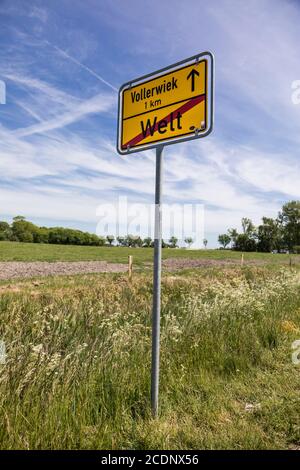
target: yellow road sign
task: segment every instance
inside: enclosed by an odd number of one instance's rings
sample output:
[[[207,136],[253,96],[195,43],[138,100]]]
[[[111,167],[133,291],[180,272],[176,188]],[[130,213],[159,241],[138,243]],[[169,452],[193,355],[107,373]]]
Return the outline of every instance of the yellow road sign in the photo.
[[[213,71],[212,54],[204,53],[174,65],[143,78],[137,79],[122,86],[119,93],[119,108],[118,141],[117,148],[120,154],[134,152],[156,146],[205,136],[211,131],[213,114],[212,106],[213,80]]]

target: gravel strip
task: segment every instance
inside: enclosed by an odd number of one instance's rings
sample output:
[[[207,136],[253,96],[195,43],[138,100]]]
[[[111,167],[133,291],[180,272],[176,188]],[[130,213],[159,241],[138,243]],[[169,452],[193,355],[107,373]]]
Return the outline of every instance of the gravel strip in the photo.
[[[0,262],[0,280],[19,278],[29,278],[38,276],[61,275],[83,274],[92,273],[99,273],[112,272],[116,273],[121,272],[126,272],[128,268],[126,264],[108,263],[104,261],[83,261],[81,262],[5,262]]]
[[[201,267],[218,266],[230,266],[240,264],[240,261],[236,260],[223,260],[201,259],[177,258],[170,258],[163,261],[163,267],[170,271],[182,269],[185,269]]]
[[[196,259],[182,258],[170,258],[163,261],[163,267],[169,271],[173,271],[183,269],[188,269],[206,267],[224,267],[241,266],[241,259],[210,259],[200,258]],[[267,260],[257,259],[250,259],[244,258],[244,266],[263,266],[269,263]],[[300,260],[300,256],[296,257],[294,256],[292,260],[293,265],[299,264]],[[282,259],[280,264],[283,266],[289,265],[289,259]],[[273,255],[276,256],[281,256],[279,255]]]

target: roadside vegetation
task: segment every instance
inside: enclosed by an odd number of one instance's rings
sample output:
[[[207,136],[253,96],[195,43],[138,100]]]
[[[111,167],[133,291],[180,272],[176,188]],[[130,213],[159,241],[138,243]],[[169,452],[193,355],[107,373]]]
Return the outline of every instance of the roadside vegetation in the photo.
[[[242,228],[242,234],[235,228],[231,228],[225,233],[219,235],[218,240],[223,249],[230,248],[238,251],[255,252],[253,251],[264,252],[283,252],[300,253],[300,201],[292,201],[283,205],[282,209],[279,213],[277,218],[274,219],[266,217],[262,217],[262,223],[256,228],[250,218],[243,218],[241,222]]]
[[[5,221],[0,221],[0,241],[7,241],[28,243],[41,244],[69,245],[90,246],[108,246],[112,247],[116,245],[120,247],[143,247],[147,248],[155,246],[153,241],[150,236],[143,239],[139,236],[129,234],[125,236],[117,236],[111,235],[101,236],[73,229],[61,227],[40,227],[27,220],[22,216],[15,216],[11,224]],[[162,248],[176,248],[178,240],[174,235],[168,241],[162,240]],[[189,248],[193,242],[192,237],[187,237],[184,241]]]
[[[229,248],[233,250],[245,252],[258,252],[269,253],[273,251],[279,252],[300,253],[300,201],[291,201],[283,205],[276,219],[263,217],[260,225],[256,228],[249,218],[241,218],[242,234],[235,228],[228,229],[227,233],[220,234],[218,238],[219,243],[223,249]],[[11,224],[0,220],[0,241],[9,241],[41,244],[96,246],[115,246],[127,248],[137,247],[150,248],[154,243],[151,237],[142,238],[134,235],[117,236],[113,235],[99,236],[78,230],[60,227],[40,227],[28,221],[23,216],[16,216]],[[162,248],[178,248],[178,239],[173,235],[168,241],[162,240]],[[183,240],[187,248],[191,248],[194,241],[192,237],[187,237]],[[208,241],[204,238],[202,246],[207,247]]]
[[[0,337],[7,349],[0,365],[0,448],[5,449],[92,449],[166,449],[217,449],[221,448],[248,449],[297,448],[300,444],[300,401],[299,396],[300,380],[299,367],[291,362],[292,343],[300,337],[300,285],[299,270],[273,270],[255,266],[242,268],[211,269],[164,274],[162,288],[162,302],[160,416],[157,421],[152,419],[149,411],[152,275],[145,273],[135,274],[131,283],[124,274],[63,277],[0,284]]]
[[[57,245],[0,241],[0,262],[13,261],[21,261],[25,262],[44,261],[52,262],[59,261],[104,261],[112,263],[128,263],[128,255],[133,256],[134,267],[144,268],[148,268],[152,265],[153,259],[153,248],[148,248],[116,247],[112,248],[105,246],[100,247],[94,246]],[[215,260],[215,262],[226,260],[237,263],[241,262],[241,253],[233,250],[203,250],[181,249],[163,249],[162,254],[163,260],[172,259],[201,260]],[[289,265],[290,261],[294,265],[300,264],[300,255],[276,254],[251,252],[244,254],[244,261],[245,265],[255,263],[279,266],[284,265]]]
[[[27,280],[3,278],[0,282],[0,449],[296,449],[300,449],[300,373],[300,255],[280,253],[284,251],[297,251],[299,231],[298,203],[292,203],[284,209],[279,232],[282,245],[269,245],[263,252],[237,251],[239,234],[234,242],[231,233],[220,239],[225,249],[230,244],[235,249],[207,250],[164,249],[162,290],[160,416],[154,421],[150,412],[151,316],[153,250],[150,239],[140,247],[136,244],[111,247],[115,239],[104,241],[107,246],[92,242],[82,243],[96,246],[75,246],[82,244],[50,243],[13,237],[31,223],[18,216],[10,226],[0,222],[0,231],[11,234],[0,242],[0,265],[15,265],[30,261],[102,261],[112,263],[127,263],[129,255],[133,256],[134,270],[131,282],[126,274],[96,274],[38,277]],[[258,248],[257,234],[268,233],[265,229],[255,228],[249,219],[243,219],[243,240],[253,240]],[[168,245],[175,248],[178,240],[170,239]],[[189,247],[193,240],[186,238]],[[272,224],[264,220],[264,227]]]

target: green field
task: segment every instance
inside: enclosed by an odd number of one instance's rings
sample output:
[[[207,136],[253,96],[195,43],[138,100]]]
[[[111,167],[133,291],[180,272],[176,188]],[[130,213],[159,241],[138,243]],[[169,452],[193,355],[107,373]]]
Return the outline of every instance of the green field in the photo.
[[[299,389],[300,385],[299,367],[291,362],[291,345],[300,335],[300,280],[297,272],[272,272],[261,269],[238,270],[208,277],[195,274],[164,276],[162,302],[161,407],[159,420],[152,420],[149,411],[151,276],[138,273],[130,284],[126,275],[96,275],[43,279],[39,283],[28,281],[1,287],[0,296],[1,325],[0,336],[7,348],[6,362],[0,366],[0,449],[107,448],[175,448],[236,448],[296,448],[300,441],[299,415],[300,411]]]
[[[51,262],[58,261],[79,261],[98,260],[117,263],[128,263],[128,255],[133,255],[135,265],[141,266],[146,263],[151,263],[153,259],[153,248],[147,248],[106,247],[98,247],[42,244],[7,242],[0,242],[0,261],[47,261]],[[162,249],[163,259],[174,258],[179,258],[225,260],[241,260],[241,253],[229,250],[201,250],[169,249]],[[266,253],[244,253],[245,261],[257,261],[272,265],[285,265],[289,263],[291,256],[294,263],[300,263],[300,255],[287,255],[283,254],[277,255]]]
[[[289,258],[282,255],[245,254],[245,260],[263,261],[267,264],[232,265],[223,269],[193,269],[169,273],[164,271],[162,286],[160,415],[153,420],[150,410],[151,317],[152,275],[146,270],[135,272],[131,283],[126,273],[47,277],[31,280],[2,281],[0,287],[0,339],[6,345],[5,358],[0,360],[0,449],[297,449],[300,445],[300,382],[299,365],[292,362],[292,343],[300,338],[300,274],[296,266],[282,268],[281,262],[288,263]],[[149,249],[99,248],[22,244],[1,242],[1,260],[105,260],[113,262],[126,262],[129,252],[140,265],[151,262],[153,251]],[[170,250],[164,250],[164,257],[206,257],[212,259],[240,258],[240,252]]]

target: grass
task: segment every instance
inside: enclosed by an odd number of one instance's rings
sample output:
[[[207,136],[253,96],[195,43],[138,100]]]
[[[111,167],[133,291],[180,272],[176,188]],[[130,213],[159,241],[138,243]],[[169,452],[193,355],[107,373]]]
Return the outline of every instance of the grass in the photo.
[[[102,247],[96,247],[61,245],[40,244],[7,242],[0,242],[0,261],[47,261],[51,262],[58,261],[79,261],[98,260],[117,263],[128,263],[128,255],[133,255],[135,265],[142,266],[153,261],[153,249],[149,248]],[[228,250],[197,250],[175,249],[163,249],[163,259],[172,258],[188,258],[195,259],[199,258],[217,260],[222,260],[226,259],[239,260],[241,257],[241,253]],[[275,255],[267,253],[245,253],[245,262],[250,261],[257,261],[272,265],[283,265],[289,263],[290,256],[285,254]],[[300,255],[293,255],[293,259],[298,262],[300,261]]]
[[[255,266],[247,269],[233,268],[220,271],[193,271],[163,276],[162,297],[160,415],[157,420],[152,419],[149,409],[151,331],[151,274],[137,273],[130,284],[125,275],[116,274],[58,277],[2,285],[0,289],[0,338],[6,343],[7,355],[5,364],[0,365],[0,448],[5,449],[151,449],[233,449],[296,448],[300,442],[299,366],[293,365],[291,358],[291,343],[300,337],[300,280],[298,270],[273,270]]]

